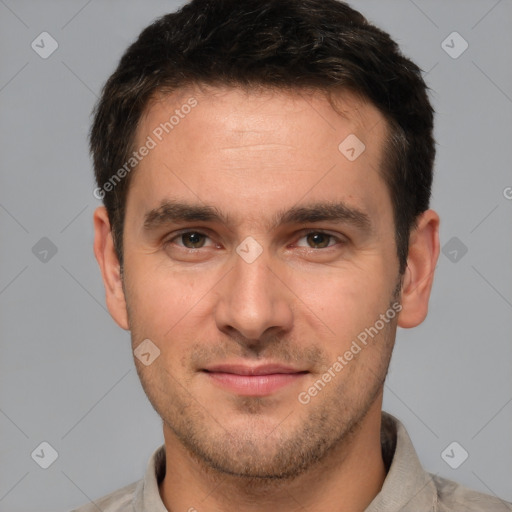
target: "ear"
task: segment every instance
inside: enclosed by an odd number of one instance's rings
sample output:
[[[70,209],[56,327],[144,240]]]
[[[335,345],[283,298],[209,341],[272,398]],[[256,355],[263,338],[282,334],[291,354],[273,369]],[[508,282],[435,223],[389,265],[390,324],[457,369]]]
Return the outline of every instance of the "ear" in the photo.
[[[120,269],[120,264],[114,246],[110,224],[106,208],[102,206],[97,208],[94,213],[94,252],[101,270],[106,293],[106,303],[111,315],[118,325],[125,330],[129,329],[127,310]]]
[[[429,299],[433,282],[434,273],[439,254],[439,216],[432,210],[427,210],[418,217],[417,227],[410,233],[407,267],[404,273],[401,296],[402,309],[398,318],[398,326],[405,328],[414,327],[422,323],[427,316]]]

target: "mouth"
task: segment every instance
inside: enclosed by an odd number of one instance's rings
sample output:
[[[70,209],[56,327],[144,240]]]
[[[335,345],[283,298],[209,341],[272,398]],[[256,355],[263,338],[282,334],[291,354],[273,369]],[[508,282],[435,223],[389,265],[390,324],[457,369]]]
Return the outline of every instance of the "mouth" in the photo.
[[[202,370],[208,379],[216,386],[235,394],[242,396],[267,396],[272,394],[283,388],[294,384],[310,372],[278,364],[270,364],[254,366],[239,364],[223,364],[209,367]]]

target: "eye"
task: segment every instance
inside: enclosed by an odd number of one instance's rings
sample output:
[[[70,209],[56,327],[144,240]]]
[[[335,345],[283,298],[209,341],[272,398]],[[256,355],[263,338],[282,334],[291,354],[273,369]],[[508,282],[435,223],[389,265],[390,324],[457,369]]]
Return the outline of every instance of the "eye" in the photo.
[[[320,231],[310,231],[298,240],[305,240],[308,247],[315,249],[321,249],[333,246],[337,242],[341,242],[338,238],[331,234]],[[304,245],[297,243],[298,246],[304,247]]]
[[[189,249],[199,249],[205,246],[206,241],[209,237],[201,232],[195,231],[190,231],[186,232],[183,232],[175,236],[166,243],[167,244],[175,243],[177,245]]]

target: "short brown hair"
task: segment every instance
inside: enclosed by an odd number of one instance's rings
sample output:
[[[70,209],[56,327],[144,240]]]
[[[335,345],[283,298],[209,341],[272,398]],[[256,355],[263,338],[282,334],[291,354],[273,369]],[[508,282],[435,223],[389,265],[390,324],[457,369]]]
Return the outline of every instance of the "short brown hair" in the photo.
[[[90,136],[90,145],[98,187],[102,189],[116,171],[129,159],[138,123],[151,98],[158,92],[170,92],[190,85],[201,84],[250,88],[311,89],[329,93],[345,89],[354,91],[377,107],[388,122],[388,136],[382,173],[393,203],[396,245],[401,274],[406,269],[409,234],[419,214],[428,209],[431,191],[435,146],[433,135],[433,109],[429,101],[426,86],[418,66],[402,55],[397,45],[388,34],[368,22],[361,14],[342,2],[333,0],[192,0],[178,11],[159,18],[144,30],[124,54],[117,68],[105,85],[96,108]],[[122,239],[126,200],[131,174],[127,176],[102,197],[108,213],[117,254],[122,265]]]

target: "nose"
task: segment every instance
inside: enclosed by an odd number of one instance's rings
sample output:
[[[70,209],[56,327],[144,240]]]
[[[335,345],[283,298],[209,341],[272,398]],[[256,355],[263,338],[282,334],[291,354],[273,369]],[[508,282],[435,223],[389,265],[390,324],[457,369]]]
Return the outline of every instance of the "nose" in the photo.
[[[256,260],[249,263],[234,253],[234,267],[221,282],[218,290],[218,302],[215,309],[215,319],[218,329],[248,346],[262,345],[270,333],[285,332],[291,330],[293,323],[293,313],[292,306],[293,294],[286,285],[286,279],[284,275],[279,276],[278,271],[272,269],[266,250]]]

